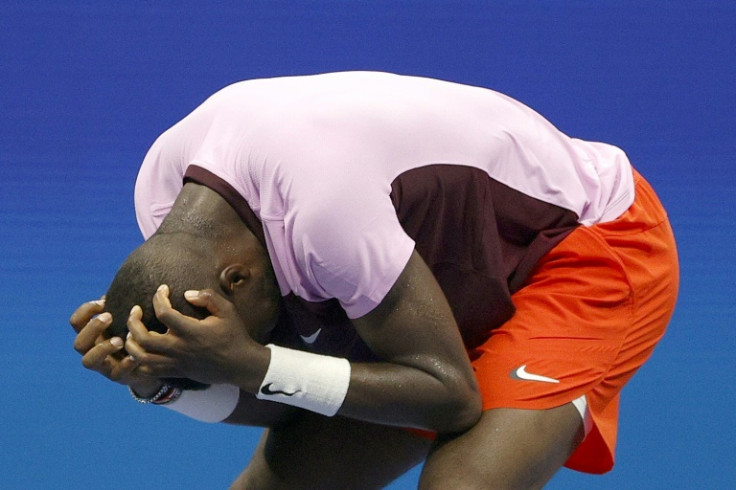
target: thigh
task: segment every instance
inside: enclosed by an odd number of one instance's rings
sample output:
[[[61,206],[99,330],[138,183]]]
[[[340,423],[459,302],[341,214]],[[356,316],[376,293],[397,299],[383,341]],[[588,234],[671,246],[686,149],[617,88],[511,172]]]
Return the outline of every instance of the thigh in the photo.
[[[466,489],[503,489],[541,488],[565,462],[585,436],[583,423],[578,410],[570,403],[562,406],[545,410],[505,409],[486,410],[477,424],[467,432],[457,436],[440,438],[426,461],[420,482],[420,488],[425,489],[461,488]]]
[[[381,488],[425,459],[432,442],[427,439],[416,436],[403,429],[371,424],[338,417],[330,418],[304,411],[290,423],[266,430],[249,465],[232,485],[231,489],[335,489],[346,488],[355,489]]]
[[[484,410],[507,408],[541,411],[563,406],[585,394],[592,424],[588,438],[568,466],[579,471],[602,472],[612,467],[617,419],[617,396],[626,379],[608,377],[620,362],[619,356],[627,336],[633,329],[635,304],[625,267],[605,240],[588,228],[580,227],[542,258],[525,286],[513,295],[517,310],[515,315],[502,326],[492,331],[488,340],[470,353],[483,400]]]

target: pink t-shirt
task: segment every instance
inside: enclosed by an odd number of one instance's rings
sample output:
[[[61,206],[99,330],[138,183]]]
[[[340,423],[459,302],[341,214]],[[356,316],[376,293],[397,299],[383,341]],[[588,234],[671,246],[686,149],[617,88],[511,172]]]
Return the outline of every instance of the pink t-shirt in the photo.
[[[495,182],[526,197],[573,213],[579,224],[584,226],[616,219],[634,200],[632,170],[624,152],[614,146],[569,138],[524,104],[491,90],[431,79],[372,72],[345,72],[328,74],[243,81],[220,90],[157,139],[143,161],[134,192],[137,219],[145,239],[154,233],[171,208],[190,166],[200,167],[226,182],[245,200],[263,226],[265,239],[282,294],[292,293],[310,303],[336,297],[350,318],[362,317],[380,303],[405,266],[416,244],[401,225],[391,195],[394,181],[411,170],[434,165],[462,166],[480,170]]]

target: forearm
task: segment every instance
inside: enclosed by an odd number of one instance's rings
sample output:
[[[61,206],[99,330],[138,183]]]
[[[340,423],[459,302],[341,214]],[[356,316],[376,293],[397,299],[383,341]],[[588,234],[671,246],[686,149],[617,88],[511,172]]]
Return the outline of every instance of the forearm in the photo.
[[[253,394],[240,390],[240,396],[236,408],[223,422],[228,424],[264,427],[272,427],[288,421],[299,410],[284,404],[262,400],[258,400]]]
[[[279,347],[271,345],[268,349],[271,353],[268,368],[256,390],[256,397],[306,409],[328,416],[339,415],[380,424],[420,428],[444,432],[455,432],[465,430],[477,421],[480,414],[480,400],[474,378],[466,373],[462,364],[456,368],[429,356],[411,356],[410,363],[361,363],[349,364],[347,360]],[[248,392],[252,389],[242,385]]]
[[[440,432],[460,432],[466,430],[478,421],[481,407],[479,392],[475,383],[467,383],[461,373],[454,373],[447,369],[442,369],[441,373],[392,363],[372,363],[368,364],[352,364],[350,384],[345,400],[338,414],[366,421],[388,425],[412,427]]]
[[[286,421],[297,411],[294,407],[272,402],[259,400],[252,394],[243,391],[234,385],[226,384],[212,385],[203,390],[181,390],[164,384],[160,386],[156,396],[147,395],[143,396],[133,390],[133,395],[140,403],[151,403],[163,407],[199,421],[209,423],[216,423],[221,422],[236,425],[243,425],[265,427],[275,426]]]

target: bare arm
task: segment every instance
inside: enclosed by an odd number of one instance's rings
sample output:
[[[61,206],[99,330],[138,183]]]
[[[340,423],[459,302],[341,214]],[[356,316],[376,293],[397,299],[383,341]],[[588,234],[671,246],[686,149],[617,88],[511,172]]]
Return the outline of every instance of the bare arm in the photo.
[[[459,432],[472,426],[480,416],[481,402],[474,376],[449,306],[435,279],[418,254],[414,253],[396,283],[382,303],[371,313],[353,322],[366,344],[386,362],[352,364],[348,393],[338,413],[348,417],[388,425],[409,426],[444,432]],[[168,334],[149,333],[141,322],[128,321],[133,338],[126,341],[126,348],[140,361],[140,372],[159,377],[187,377],[208,383],[231,383],[248,393],[256,394],[269,366],[270,350],[249,338],[231,303],[212,291],[203,291],[187,299],[195,305],[208,308],[212,315],[202,320],[187,317],[170,307],[167,288],[161,288],[153,298],[157,317],[169,327]]]
[[[412,426],[444,432],[459,432],[472,426],[480,417],[481,403],[476,382],[456,324],[448,304],[434,277],[420,256],[414,252],[404,270],[383,302],[370,313],[354,321],[357,331],[370,348],[386,363],[353,364],[350,386],[346,399],[339,413],[346,416],[379,423]]]
[[[237,406],[231,415],[226,418],[223,422],[228,424],[264,427],[272,427],[285,422],[292,418],[299,409],[282,404],[274,402],[259,400],[252,394],[241,389]]]
[[[122,338],[107,339],[103,334],[112,321],[110,314],[103,314],[104,300],[85,302],[77,308],[70,318],[70,323],[77,334],[73,346],[82,357],[82,363],[87,369],[98,372],[109,379],[132,388],[140,395],[146,397],[158,392],[163,383],[158,378],[144,375],[136,370],[139,362],[126,355],[121,355],[124,343]],[[287,420],[298,410],[283,404],[258,400],[251,394],[241,390],[238,404],[233,412],[224,422],[229,424],[263,426],[273,426]]]

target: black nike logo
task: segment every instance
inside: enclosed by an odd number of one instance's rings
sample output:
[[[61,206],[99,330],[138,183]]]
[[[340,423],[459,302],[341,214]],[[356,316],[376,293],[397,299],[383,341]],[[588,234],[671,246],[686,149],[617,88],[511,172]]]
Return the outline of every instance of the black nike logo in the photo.
[[[269,383],[263,386],[260,390],[261,394],[270,396],[277,395],[292,396],[300,392],[302,390],[298,390],[294,392],[287,392],[279,390],[272,390],[271,387],[273,383]]]

